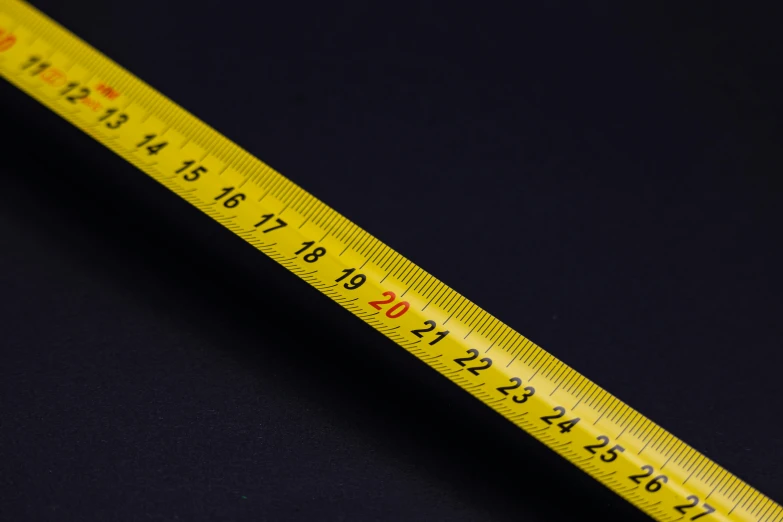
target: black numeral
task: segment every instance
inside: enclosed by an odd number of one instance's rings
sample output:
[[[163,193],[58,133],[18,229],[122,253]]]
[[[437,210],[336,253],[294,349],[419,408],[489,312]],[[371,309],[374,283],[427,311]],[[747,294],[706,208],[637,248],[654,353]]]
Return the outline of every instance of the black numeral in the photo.
[[[440,341],[447,336],[450,332],[449,330],[439,332],[435,332],[436,339],[427,344],[431,345],[434,345]]]
[[[461,366],[464,367],[466,362],[474,361],[479,355],[479,351],[471,348],[467,350],[467,354],[471,354],[467,357],[454,359],[454,361]]]
[[[601,449],[607,446],[609,442],[608,437],[602,435],[597,437],[597,440],[602,441],[598,444],[590,445],[583,447],[592,454],[596,454],[596,450]]]
[[[482,366],[468,367],[465,369],[474,375],[478,375],[478,372],[490,368],[492,364],[492,360],[489,358],[483,358],[478,361],[484,364]],[[479,352],[475,349],[468,349],[467,352],[471,356],[461,358],[453,359],[456,363],[463,367],[467,366],[465,363],[472,361],[479,357]]]
[[[21,69],[24,70],[39,62],[41,58],[37,56],[31,56],[26,63],[21,66]]]
[[[114,121],[110,121],[106,122],[106,127],[113,129],[117,129],[129,119],[126,114],[123,113],[118,115]],[[107,109],[106,113],[98,119],[99,122],[105,120],[114,114],[119,110],[115,108],[110,108],[112,109]]]
[[[159,153],[167,144],[168,146],[168,142],[159,142],[159,143],[152,145],[147,146],[148,155],[155,155]],[[138,148],[148,144],[158,136],[155,134],[150,134],[145,136],[143,141],[139,143],[136,147]]]
[[[79,85],[79,83],[77,82],[70,82],[58,93],[61,95],[65,95]]]
[[[623,447],[619,445],[616,445],[600,455],[601,460],[608,463],[613,461],[619,456],[617,454],[625,451]],[[602,435],[597,437],[600,443],[591,445],[584,446],[584,449],[593,454],[598,450],[605,448],[609,443],[609,438]]]
[[[366,280],[366,276],[363,274],[356,274],[347,282],[343,285],[345,289],[352,290],[356,289],[364,284]],[[355,268],[343,269],[343,274],[334,281],[339,282],[346,278],[355,272]]]
[[[519,395],[515,395],[511,397],[513,402],[521,404],[527,402],[528,398],[532,397],[535,393],[535,388],[531,386],[524,387],[525,393]]]
[[[700,501],[698,497],[692,495],[685,498],[691,503],[677,506],[674,507],[675,510],[684,515],[686,510],[696,507]],[[697,514],[690,518],[690,520],[696,520],[700,518],[708,515],[715,512],[715,508],[705,503],[703,504],[704,512]]]
[[[641,469],[646,472],[642,474],[634,475],[630,476],[629,479],[638,484],[644,479],[651,476],[654,470],[651,466],[644,465]]]
[[[35,76],[41,73],[51,66],[51,64],[47,63],[41,63],[31,70],[30,74],[31,76]]]
[[[411,332],[419,338],[423,338],[423,334],[431,332],[436,328],[437,324],[434,320],[427,320],[423,323],[428,327],[412,330]],[[448,330],[434,333],[437,338],[427,344],[432,345],[437,343],[447,336],[450,332]]]
[[[575,418],[570,420],[564,421],[557,425],[560,429],[560,433],[566,433],[570,432],[573,427],[582,419],[579,418]]]
[[[208,171],[204,166],[198,166],[190,171],[184,174],[183,179],[190,182],[198,180],[200,176]],[[183,166],[179,169],[174,172],[176,173],[181,173],[185,171],[190,167],[195,164],[194,160],[183,161]]]
[[[262,230],[262,233],[267,233],[280,228],[287,226],[286,222],[279,218],[276,218],[277,225],[271,227],[266,229]],[[274,214],[264,214],[259,222],[253,226],[257,228],[265,224],[274,217]]]
[[[507,396],[509,392],[518,389],[522,384],[522,380],[517,377],[513,377],[509,379],[513,384],[509,386],[498,387],[497,390],[498,391],[505,396]]]
[[[22,65],[21,69],[23,70],[27,69],[36,64],[38,65],[30,71],[30,75],[34,76],[42,72],[50,66],[50,64],[45,62],[39,64],[41,58],[37,56],[31,56],[26,63]]]
[[[541,417],[541,420],[550,425],[552,424],[552,421],[563,417],[567,411],[562,407],[558,406],[553,409],[557,412],[555,415],[550,415]]]
[[[101,117],[97,120],[100,122],[106,119],[119,110],[115,108],[110,108],[112,109],[107,109],[106,113]]]
[[[79,92],[66,97],[66,100],[74,104],[76,104],[80,100],[87,98],[90,94],[90,90],[86,87],[82,87]]]
[[[229,208],[233,208],[237,206],[240,202],[245,200],[246,196],[241,193],[237,193],[229,198],[223,202],[224,207]],[[219,200],[231,193],[235,188],[233,187],[227,187],[222,189],[223,191],[221,194],[214,198],[215,202]]]
[[[660,475],[650,480],[645,486],[645,489],[649,492],[655,492],[659,491],[664,483],[668,482],[668,478],[664,475]],[[640,484],[642,480],[652,476],[654,472],[654,467],[646,465],[641,467],[641,468],[645,473],[630,476],[629,479],[638,484]]]
[[[304,262],[313,263],[326,253],[326,249],[322,247],[317,247],[310,253],[305,255],[303,258]],[[314,241],[302,242],[303,247],[294,253],[298,255],[306,251],[316,243]]]
[[[492,366],[492,360],[489,358],[483,358],[478,361],[484,364],[480,366],[468,367],[465,369],[474,375],[478,375],[478,372],[488,369]]]
[[[516,376],[509,379],[513,384],[509,386],[503,386],[496,389],[506,397],[509,393],[509,392],[517,389],[522,386],[522,380]],[[518,395],[513,395],[512,400],[517,403],[525,403],[529,397],[531,397],[535,394],[535,390],[531,385],[524,388],[525,393]]]
[[[554,423],[552,422],[565,416],[566,410],[562,406],[558,406],[553,408],[556,413],[555,415],[550,415],[541,417],[541,420],[550,425]],[[575,418],[573,419],[564,421],[557,424],[560,429],[560,433],[566,433],[570,432],[573,427],[582,419],[579,418]]]
[[[423,323],[428,326],[424,328],[411,330],[411,334],[412,333],[419,338],[422,338],[424,333],[428,333],[432,331],[436,328],[437,324],[434,320],[428,320]]]

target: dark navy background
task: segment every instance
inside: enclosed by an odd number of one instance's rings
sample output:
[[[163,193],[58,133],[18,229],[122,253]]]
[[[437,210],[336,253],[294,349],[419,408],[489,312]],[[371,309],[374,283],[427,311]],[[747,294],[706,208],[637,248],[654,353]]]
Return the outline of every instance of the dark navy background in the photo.
[[[174,100],[503,320],[778,501],[783,500],[780,387],[783,279],[780,101],[778,15],[741,6],[628,7],[628,3],[522,2],[524,7],[488,3],[380,5],[300,2],[131,2],[35,0],[34,4]],[[3,81],[0,85],[0,183],[0,520],[525,520],[646,520],[645,516],[200,213]]]

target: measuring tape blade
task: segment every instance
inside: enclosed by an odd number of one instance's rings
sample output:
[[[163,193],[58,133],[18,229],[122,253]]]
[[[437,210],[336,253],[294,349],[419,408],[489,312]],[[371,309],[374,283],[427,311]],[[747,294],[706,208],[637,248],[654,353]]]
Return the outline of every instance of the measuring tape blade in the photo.
[[[657,520],[748,521],[783,522],[783,507],[758,491],[566,365],[218,133],[32,7],[18,0],[0,0],[0,75],[254,246],[622,497]]]

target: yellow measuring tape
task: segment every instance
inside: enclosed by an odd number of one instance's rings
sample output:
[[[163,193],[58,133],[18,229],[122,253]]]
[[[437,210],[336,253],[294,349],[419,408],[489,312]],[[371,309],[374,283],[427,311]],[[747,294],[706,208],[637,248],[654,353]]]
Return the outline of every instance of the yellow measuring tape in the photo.
[[[254,157],[150,87],[32,7],[18,0],[0,0],[0,75],[262,251],[597,480],[657,520],[748,521],[783,521],[782,507],[483,310]]]

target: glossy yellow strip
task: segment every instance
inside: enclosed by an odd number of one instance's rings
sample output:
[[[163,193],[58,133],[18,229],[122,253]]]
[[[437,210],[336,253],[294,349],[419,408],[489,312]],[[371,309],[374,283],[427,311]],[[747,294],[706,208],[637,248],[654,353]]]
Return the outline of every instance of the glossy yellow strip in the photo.
[[[523,337],[200,121],[27,4],[16,0],[0,0],[0,75],[250,243],[490,407],[657,520],[748,521],[783,521],[782,507]],[[588,504],[584,508],[585,517],[608,517]],[[535,480],[535,470],[528,471],[527,480]]]

